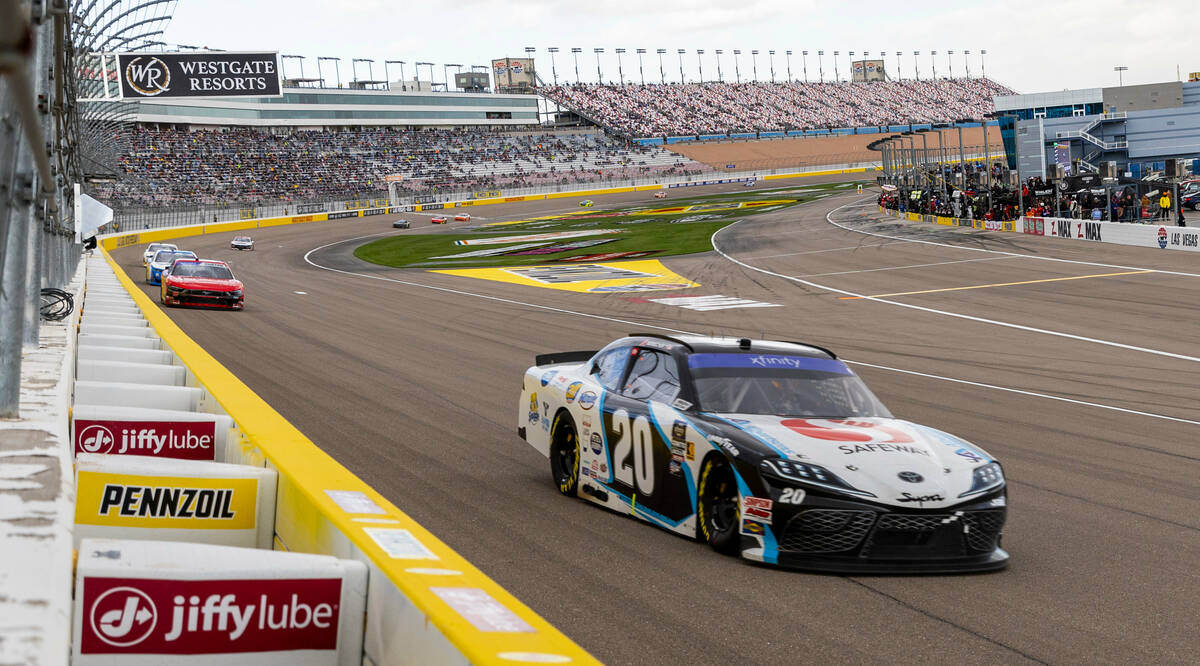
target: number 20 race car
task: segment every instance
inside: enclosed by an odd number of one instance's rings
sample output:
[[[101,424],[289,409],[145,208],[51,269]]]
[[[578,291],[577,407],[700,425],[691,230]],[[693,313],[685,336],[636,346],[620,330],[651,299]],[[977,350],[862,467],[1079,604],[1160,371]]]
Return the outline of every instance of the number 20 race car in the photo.
[[[851,369],[829,351],[812,345],[744,339],[634,334],[597,351],[540,355],[525,374],[518,409],[518,434],[549,459],[553,479],[561,493],[587,500],[710,544],[716,551],[766,563],[817,571],[899,573],[981,571],[1004,568],[1009,555],[999,547],[1006,516],[1006,485],[1001,466],[982,450],[943,431],[894,418]]]

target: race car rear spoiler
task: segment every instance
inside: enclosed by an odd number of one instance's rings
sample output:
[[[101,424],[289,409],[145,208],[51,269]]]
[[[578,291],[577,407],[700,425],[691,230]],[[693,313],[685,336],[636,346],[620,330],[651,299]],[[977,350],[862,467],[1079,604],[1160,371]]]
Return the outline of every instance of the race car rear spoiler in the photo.
[[[535,355],[535,365],[540,366],[570,363],[581,363],[590,359],[597,353],[597,350],[589,351],[574,351]]]

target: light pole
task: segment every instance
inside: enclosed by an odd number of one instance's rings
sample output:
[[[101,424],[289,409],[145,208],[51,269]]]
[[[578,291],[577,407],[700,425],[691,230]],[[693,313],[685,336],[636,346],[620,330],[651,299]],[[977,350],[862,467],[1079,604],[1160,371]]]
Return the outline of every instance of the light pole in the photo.
[[[792,54],[792,50],[786,50],[785,53],[786,54],[787,68],[788,79],[789,83],[792,81],[792,75],[790,63],[790,58]]]
[[[533,55],[536,51],[536,47],[528,47],[528,46],[523,48],[526,55],[526,58],[532,62],[533,58]],[[534,79],[530,82],[536,87],[536,79]],[[527,71],[530,68],[526,67]],[[535,74],[537,69],[534,69]]]
[[[340,62],[341,58],[335,57],[318,57],[318,67],[321,60],[330,61],[334,61],[335,65],[335,74],[337,82],[337,87],[341,89],[340,74]],[[402,75],[403,78],[403,72]]]
[[[616,48],[615,51],[618,61],[618,67],[620,84],[623,86],[624,85],[623,76],[623,65],[621,56],[627,51],[623,48]]]
[[[738,49],[734,49],[733,53],[735,65],[735,79],[738,84],[740,84],[740,70],[739,66],[738,57],[742,52]]]
[[[385,60],[385,78],[389,80],[387,84],[389,92],[391,90],[390,85],[390,76],[389,71],[387,66],[390,64],[397,64],[401,65],[401,74],[402,88],[404,87],[403,76],[403,66],[405,63],[405,61],[393,60]]]
[[[953,79],[953,74],[952,57],[955,51],[951,50],[947,50],[947,58],[949,73],[949,78]]]
[[[1128,70],[1128,66],[1116,66],[1112,69],[1118,73],[1119,81],[1119,86],[1123,86],[1123,72]]]
[[[417,90],[420,91],[419,70],[419,66],[426,66],[426,65],[430,67],[430,77],[431,89],[433,82],[433,76],[432,72],[433,64],[432,62],[415,62]],[[497,80],[497,84],[499,83]]]
[[[703,83],[702,57],[702,55],[706,52],[702,49],[697,49],[698,70],[699,74],[699,83]]]
[[[919,67],[919,60],[918,62],[919,51],[913,51],[914,61],[914,69],[916,80],[920,82]]]
[[[661,84],[665,85],[665,71],[663,63],[663,56],[666,52],[666,48],[657,48],[656,52],[659,58],[660,64],[660,78]]]
[[[851,77],[847,77],[851,80],[853,79],[853,67],[855,52],[853,51],[849,51],[848,54],[850,60],[851,72]]]
[[[460,70],[462,66],[461,64],[449,63],[444,65],[444,72],[445,92],[449,92],[450,89],[448,83],[448,68],[452,66],[457,68]]]
[[[835,72],[835,82],[840,82],[840,75],[838,65],[838,56],[840,52],[835,50],[833,51]]]
[[[557,78],[555,56],[555,54],[559,52],[559,47],[548,47],[547,50],[550,55],[552,64],[552,75],[555,87],[558,85]]]
[[[352,77],[351,85],[359,81],[359,78],[357,74],[357,63],[360,62],[365,61],[365,59],[358,58],[354,58],[352,61]]]
[[[578,64],[578,54],[583,50],[578,47],[571,47],[570,51],[573,55],[574,61],[574,66],[576,78],[575,80],[577,85],[580,83],[580,78]]]
[[[986,79],[986,74],[985,57],[987,53],[987,49],[983,49],[980,51],[981,69],[981,76]]]
[[[752,65],[753,81],[757,84],[757,76],[756,57],[760,52],[754,48],[751,52],[752,58]]]
[[[969,80],[970,76],[969,60],[970,50],[963,50],[964,60],[964,65],[966,73],[966,76]]]
[[[809,82],[808,81],[807,74],[807,60],[808,50],[802,50],[802,69],[805,83]]]
[[[294,59],[299,59],[301,66],[301,71],[302,73],[303,61],[303,57],[299,55],[290,55],[284,54],[280,56],[285,64],[287,60]],[[282,75],[285,80],[287,79],[286,74]],[[300,76],[303,78],[303,75]]]
[[[896,51],[895,54],[897,58],[897,75],[899,80],[902,80],[901,69],[901,59],[902,51]]]
[[[681,84],[685,83],[685,79],[683,65],[683,61],[682,57],[686,50],[681,48],[677,50],[677,54],[679,59],[679,63],[681,79]]]
[[[819,81],[823,84],[823,58],[824,50],[818,50],[818,55],[819,77]]]
[[[645,86],[645,81],[643,63],[643,56],[646,52],[646,49],[642,48],[637,48],[636,53],[638,56],[639,69],[639,73],[642,85]]]
[[[600,54],[604,52],[604,47],[594,47],[593,51],[596,57],[597,70],[598,76],[598,84],[603,85],[600,61]]]
[[[936,60],[937,50],[930,51],[931,63],[931,67],[934,81],[937,79],[936,64]]]
[[[715,52],[717,66],[718,76],[718,80],[723,83],[723,76],[721,66],[721,55],[723,55],[723,49],[716,49]]]
[[[768,50],[769,58],[770,77],[773,84],[775,83],[775,72],[773,62],[773,57],[775,54],[775,50]]]

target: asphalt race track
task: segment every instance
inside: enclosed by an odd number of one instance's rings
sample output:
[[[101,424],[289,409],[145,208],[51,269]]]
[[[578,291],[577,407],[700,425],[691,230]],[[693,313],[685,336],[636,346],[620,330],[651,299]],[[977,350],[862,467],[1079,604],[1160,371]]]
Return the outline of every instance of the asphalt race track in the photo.
[[[1200,255],[921,225],[900,225],[848,188],[844,194],[752,218],[717,233],[718,252],[665,259],[666,266],[702,286],[669,294],[582,294],[362,264],[350,254],[356,244],[390,233],[429,233],[428,217],[411,213],[414,229],[392,231],[389,216],[258,230],[253,254],[229,250],[231,234],[180,241],[204,256],[229,260],[247,285],[246,312],[169,310],[182,328],[318,444],[597,657],[613,664],[950,663],[1197,663],[1200,653],[1200,322]],[[1006,466],[1010,508],[1004,543],[1012,558],[1010,568],[996,574],[910,577],[813,575],[751,565],[620,515],[561,497],[550,483],[548,462],[515,436],[520,375],[538,352],[595,348],[637,329],[711,332],[809,341],[833,349],[854,367],[897,416],[948,430],[985,448]],[[784,307],[693,311],[646,300],[669,295],[734,296]],[[493,221],[574,209],[574,199],[469,209]],[[114,253],[130,275],[139,280],[141,246]],[[597,208],[620,201],[652,201],[648,193],[595,197]]]

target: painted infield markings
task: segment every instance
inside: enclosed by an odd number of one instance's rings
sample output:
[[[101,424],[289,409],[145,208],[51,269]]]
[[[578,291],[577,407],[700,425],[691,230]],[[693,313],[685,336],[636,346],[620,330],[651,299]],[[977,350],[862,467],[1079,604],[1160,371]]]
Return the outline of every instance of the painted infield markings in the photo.
[[[437,270],[431,272],[524,285],[586,293],[607,293],[661,291],[693,288],[700,285],[671,271],[657,259],[614,263],[591,263],[564,265],[560,264],[488,268]]]
[[[720,295],[712,295],[708,296],[655,298],[645,299],[647,301],[667,305],[675,306],[694,311],[710,311],[727,309],[744,308],[779,307],[783,304],[769,303]]]
[[[1158,272],[1154,270],[1145,270],[1120,272],[1101,274],[1087,275],[1001,283],[933,289],[916,291],[879,294],[868,296],[840,296],[838,300],[849,300],[914,295],[937,293],[999,287],[1024,285],[1086,279],[1119,276],[1136,275]]]

